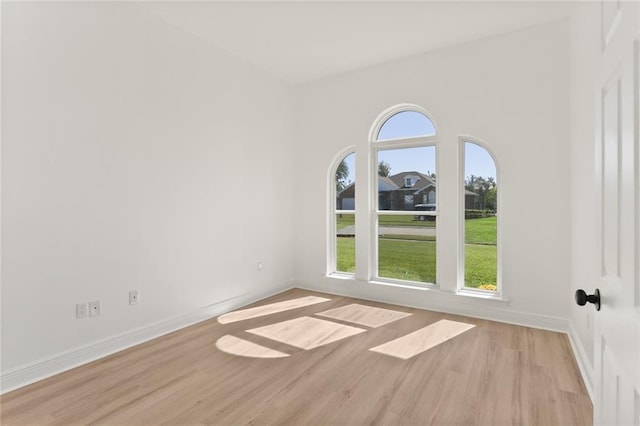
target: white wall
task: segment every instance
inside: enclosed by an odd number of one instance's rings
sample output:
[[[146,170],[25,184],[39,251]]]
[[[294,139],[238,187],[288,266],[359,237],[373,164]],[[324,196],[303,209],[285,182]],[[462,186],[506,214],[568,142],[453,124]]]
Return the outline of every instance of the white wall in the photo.
[[[191,35],[174,28],[136,4],[108,3],[4,3],[2,15],[2,249],[2,370],[3,374],[75,349],[235,297],[264,295],[290,285],[293,276],[292,249],[292,91],[287,85]],[[102,301],[102,316],[75,320],[75,303],[96,299]],[[128,307],[128,290],[140,291],[140,304]],[[257,271],[256,262],[264,261],[264,271]]]
[[[558,329],[566,329],[571,297],[569,284],[570,204],[569,181],[569,43],[568,22],[561,21],[365,69],[298,87],[296,115],[296,194],[305,194],[296,200],[296,276],[302,286],[339,293]],[[376,117],[386,108],[401,103],[413,103],[425,107],[435,118],[440,137],[439,160],[439,201],[441,210],[439,254],[447,253],[439,272],[442,292],[395,288],[367,283],[366,279],[355,281],[325,277],[326,226],[317,225],[327,223],[327,194],[328,171],[337,154],[351,145],[356,146],[358,174],[371,165],[368,156],[368,133]],[[502,172],[501,220],[503,233],[503,288],[509,303],[473,299],[453,295],[456,277],[456,218],[447,212],[455,211],[457,146],[459,134],[473,135],[492,146]],[[359,185],[356,203],[366,209],[368,195],[364,185]],[[369,215],[360,215],[357,224],[362,234],[368,229]]]
[[[256,297],[290,286],[295,275],[297,285],[326,291],[557,329],[565,329],[570,310],[570,180],[579,176],[569,171],[569,35],[567,22],[558,22],[397,61],[297,87],[295,93],[287,85],[191,35],[181,31],[132,3],[3,3],[2,18],[2,375],[8,374],[92,344],[239,297]],[[356,145],[359,173],[368,165],[368,132],[376,116],[389,106],[406,102],[422,105],[435,116],[440,136],[439,200],[443,214],[454,207],[458,134],[480,137],[492,147],[502,171],[503,284],[508,303],[464,298],[446,291],[426,292],[325,277],[328,169],[338,152]],[[455,218],[442,214],[440,253],[455,253]],[[75,320],[75,302],[101,299],[102,316]],[[450,255],[439,272],[444,290],[455,288],[456,258]],[[126,303],[129,289],[140,291],[140,303],[132,308]],[[365,186],[359,186],[358,204],[365,204]],[[367,229],[369,217],[359,218],[358,229]],[[265,269],[258,273],[256,262],[264,261]]]

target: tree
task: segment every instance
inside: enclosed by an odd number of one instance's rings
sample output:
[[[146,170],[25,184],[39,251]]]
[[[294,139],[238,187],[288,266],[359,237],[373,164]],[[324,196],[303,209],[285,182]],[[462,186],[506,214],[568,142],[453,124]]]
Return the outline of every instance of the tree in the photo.
[[[489,210],[496,212],[497,210],[497,190],[496,186],[494,186],[488,190],[486,196],[486,208]]]
[[[336,191],[342,191],[346,186],[346,181],[349,175],[349,167],[344,159],[339,165],[336,171]]]
[[[391,171],[391,167],[388,163],[384,161],[380,161],[378,165],[378,175],[380,176],[387,177],[389,176]]]
[[[479,176],[471,175],[465,179],[465,189],[478,194],[477,203],[476,208],[482,210],[491,210],[495,211],[497,206],[497,196],[496,183],[493,177],[484,178]]]

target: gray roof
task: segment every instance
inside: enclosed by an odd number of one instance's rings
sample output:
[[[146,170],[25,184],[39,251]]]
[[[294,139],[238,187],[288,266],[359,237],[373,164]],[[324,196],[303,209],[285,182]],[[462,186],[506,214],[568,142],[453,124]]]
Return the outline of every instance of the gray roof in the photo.
[[[381,175],[378,176],[379,182],[383,182],[396,189],[400,188],[390,177],[380,176]]]
[[[409,171],[405,172],[401,172],[389,177],[399,188],[404,188],[413,190],[417,192],[424,189],[428,187],[435,187],[435,179],[432,178],[422,173],[414,171]],[[405,187],[405,176],[414,176],[418,177],[418,180],[412,187],[408,188]]]

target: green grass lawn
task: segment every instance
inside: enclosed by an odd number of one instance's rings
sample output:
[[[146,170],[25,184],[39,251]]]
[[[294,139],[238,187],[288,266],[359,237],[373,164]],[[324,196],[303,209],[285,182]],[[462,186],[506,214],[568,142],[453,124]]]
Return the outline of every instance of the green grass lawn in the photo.
[[[436,254],[436,246],[435,241],[417,241],[398,239],[379,239],[379,276],[383,277],[422,282],[435,282]],[[355,238],[339,237],[337,241],[337,269],[342,272],[354,273],[355,269]]]
[[[355,215],[353,214],[338,214],[336,218],[337,222],[337,229],[339,230],[348,226],[354,225],[355,223]]]
[[[399,235],[387,235],[379,240],[379,277],[430,283],[436,282],[436,246],[435,237],[425,236]],[[496,238],[496,226],[497,222],[495,217],[470,219],[465,222],[465,286],[474,288],[486,284],[496,284],[497,259]],[[337,270],[344,272],[355,272],[355,238],[337,238]],[[407,221],[413,217],[393,216],[385,216],[395,220],[394,227],[397,223],[414,224],[428,224],[435,227],[435,222]],[[342,215],[338,220],[338,228],[354,224],[352,215]]]
[[[485,218],[469,219],[465,220],[465,244],[481,244],[496,245],[497,227],[497,217],[494,216]]]
[[[355,238],[351,237],[337,237],[337,260],[336,258],[337,266],[337,271],[343,272],[354,273],[355,271]]]
[[[423,241],[392,239],[381,238],[379,241],[379,270],[378,274],[380,277],[427,283],[436,283],[436,241]]]
[[[496,285],[497,281],[496,273],[497,271],[497,251],[495,245],[485,245],[465,244],[465,286],[476,288],[484,284]]]
[[[465,222],[465,286],[476,288],[482,285],[496,285],[497,281],[497,248],[496,244],[497,236],[497,218],[495,216],[486,218],[468,219]]]

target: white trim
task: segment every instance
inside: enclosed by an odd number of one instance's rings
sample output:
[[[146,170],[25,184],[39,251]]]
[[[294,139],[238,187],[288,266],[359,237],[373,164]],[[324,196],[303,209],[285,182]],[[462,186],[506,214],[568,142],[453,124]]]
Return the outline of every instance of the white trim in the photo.
[[[457,170],[458,180],[457,186],[458,194],[457,200],[458,224],[458,232],[456,244],[457,246],[457,256],[456,263],[457,267],[456,288],[457,293],[464,289],[465,275],[465,230],[466,224],[465,219],[466,203],[465,178],[466,166],[465,157],[466,153],[465,144],[465,140],[462,136],[458,136],[458,144],[457,148],[458,152]]]
[[[427,290],[434,289],[438,289],[437,284],[428,282],[414,281],[398,279],[382,277],[375,277],[373,280],[369,281],[370,284],[397,287],[418,289]]]
[[[371,141],[371,144],[379,151],[399,149],[405,149],[419,147],[437,146],[438,140],[438,136],[419,136],[419,137],[388,139],[381,141]]]
[[[2,234],[2,212],[4,211],[2,205],[1,184],[2,176],[5,176],[2,172],[2,153],[4,152],[2,148],[2,137],[0,136],[0,237]],[[3,265],[2,258],[4,260],[2,246],[2,238],[0,238],[0,295],[1,295],[3,286],[2,279],[3,275]],[[3,122],[2,119],[3,116],[2,111],[2,102],[0,102],[0,135],[2,135]],[[3,1],[0,1],[0,22],[2,22],[2,17]],[[2,83],[3,79],[0,78],[0,99],[2,99]],[[2,73],[2,55],[0,52],[0,77]],[[0,346],[0,369],[2,364],[2,356],[1,343]],[[3,318],[2,313],[2,302],[0,305],[0,318]],[[2,327],[0,327],[0,342],[2,342]],[[0,31],[0,47],[2,44],[2,31]],[[0,297],[0,301],[1,303],[1,296]]]
[[[375,120],[373,120],[374,125],[371,127],[368,140],[375,143],[383,143],[389,141],[387,140],[377,141],[377,137],[382,127],[389,118],[401,112],[409,111],[413,111],[422,113],[430,120],[434,127],[436,133],[426,137],[432,137],[438,134],[438,126],[432,115],[422,107],[415,104],[406,103],[394,105],[388,108],[378,115]],[[411,138],[403,138],[401,139],[396,139],[394,140],[413,139]]]
[[[569,320],[563,318],[505,309],[509,304],[507,300],[485,299],[462,296],[435,288],[395,285],[389,284],[383,285],[379,282],[364,282],[356,280],[341,280],[335,284],[328,281],[319,284],[297,281],[294,287],[302,289],[390,304],[445,313],[465,316],[563,333],[567,333],[569,326]]]
[[[472,288],[465,287],[465,288],[457,291],[456,294],[459,296],[469,297],[481,299],[507,302],[510,300],[505,298],[497,292],[488,290]]]
[[[594,399],[593,378],[593,368],[587,356],[586,351],[580,340],[572,322],[569,322],[569,329],[567,333],[568,338],[584,383],[590,398],[593,404]]]
[[[221,301],[189,313],[173,317],[114,336],[69,350],[35,362],[27,364],[0,374],[0,395],[96,360],[167,334],[215,317],[235,309],[294,288],[291,281],[266,292],[257,292],[245,294]]]
[[[609,28],[605,28],[604,16],[604,12],[603,8],[606,1],[601,1],[601,10],[600,14],[601,18],[601,52],[605,52],[606,49],[610,43],[616,33],[622,22],[622,11],[620,5],[620,0],[610,0],[609,2],[617,2],[617,11],[615,16]]]
[[[634,149],[634,165],[635,177],[634,182],[636,182],[635,195],[635,228],[636,232],[635,239],[635,257],[637,260],[640,256],[640,160],[640,33],[633,42],[634,49],[633,56],[633,67],[634,103],[634,134],[635,138]],[[640,318],[640,262],[635,262],[635,298],[634,302]],[[640,9],[637,16],[640,20]],[[640,21],[637,28],[640,30]]]

